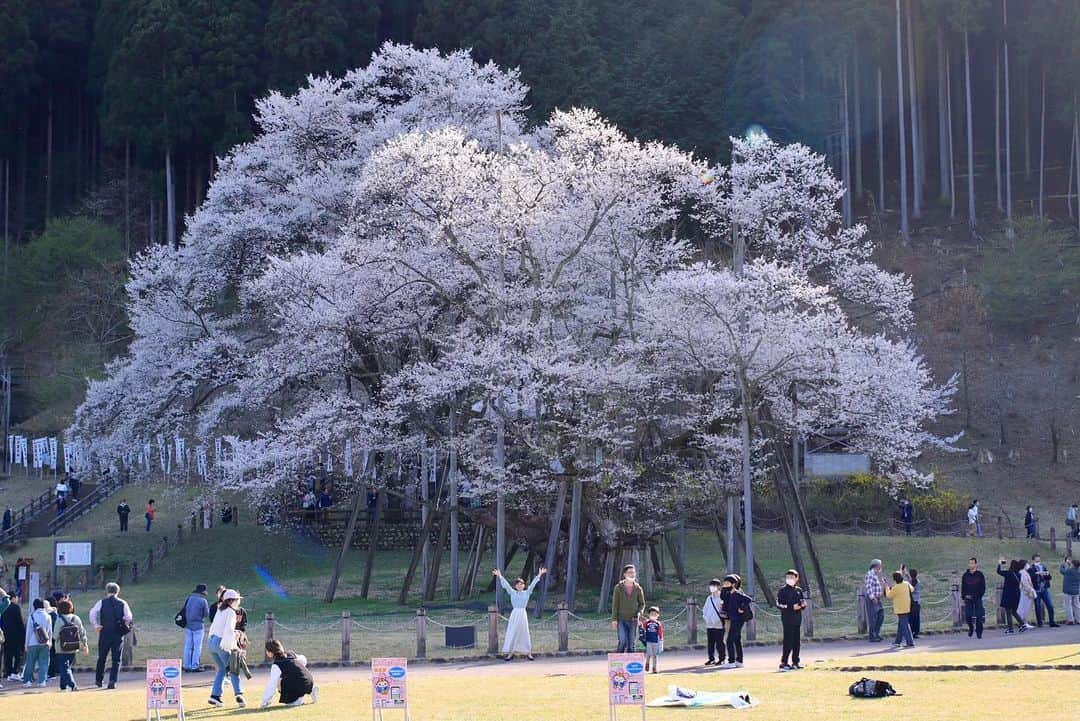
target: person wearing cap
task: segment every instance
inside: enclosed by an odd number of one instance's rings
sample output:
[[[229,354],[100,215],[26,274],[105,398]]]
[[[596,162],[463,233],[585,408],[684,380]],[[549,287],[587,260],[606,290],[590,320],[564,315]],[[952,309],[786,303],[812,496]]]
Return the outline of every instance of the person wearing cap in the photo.
[[[230,677],[237,705],[242,708],[246,706],[239,675],[229,672],[230,656],[234,650],[238,650],[237,635],[237,614],[236,609],[241,599],[240,593],[233,589],[226,589],[221,595],[217,611],[209,631],[209,648],[217,668],[208,704],[219,707],[223,705],[222,697],[223,685],[226,675]]]
[[[743,668],[743,650],[741,636],[743,625],[753,617],[752,607],[753,599],[742,591],[742,578],[737,574],[730,574],[723,579],[723,586],[728,589],[724,607],[728,620],[725,638],[728,662],[718,666],[722,669]]]
[[[209,605],[206,597],[207,585],[199,583],[185,601],[183,611],[184,625],[184,647],[182,664],[185,671],[196,673],[202,671],[201,662],[201,657],[204,635],[204,624],[210,613]]]

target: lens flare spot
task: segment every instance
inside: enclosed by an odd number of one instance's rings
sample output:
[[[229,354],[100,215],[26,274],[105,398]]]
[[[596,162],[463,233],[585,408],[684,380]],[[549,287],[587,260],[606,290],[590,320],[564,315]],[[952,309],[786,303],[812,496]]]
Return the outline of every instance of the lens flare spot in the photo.
[[[286,591],[269,570],[269,569],[260,564],[256,564],[255,569],[258,576],[266,588],[276,596],[282,599],[287,599],[288,595]]]
[[[756,123],[748,126],[744,134],[746,140],[752,143],[767,141],[769,137],[764,127]]]

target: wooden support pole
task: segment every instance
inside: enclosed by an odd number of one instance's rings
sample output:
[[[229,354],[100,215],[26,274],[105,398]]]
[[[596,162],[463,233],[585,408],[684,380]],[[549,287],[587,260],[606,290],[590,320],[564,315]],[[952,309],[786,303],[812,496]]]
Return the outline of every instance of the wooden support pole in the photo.
[[[422,607],[416,611],[416,658],[421,659],[426,657],[426,638],[427,624],[426,609]]]
[[[488,606],[488,639],[487,652],[490,654],[497,654],[499,649],[498,630],[499,613],[497,606]]]
[[[273,612],[267,612],[265,615],[265,623],[266,627],[265,640],[270,641],[274,640],[274,634],[275,620]]]
[[[341,623],[341,659],[342,663],[349,663],[351,654],[351,612],[343,609]]]
[[[809,639],[813,638],[814,634],[814,604],[808,591],[804,596],[805,607],[802,613],[802,627],[803,637]]]
[[[696,602],[697,601],[691,597],[686,599],[687,619],[687,623],[688,645],[693,646],[697,644],[698,640],[698,631],[697,626],[698,618]]]
[[[861,590],[856,593],[856,608],[857,634],[864,635],[868,633],[868,623],[865,592]]]
[[[557,609],[558,627],[558,653],[567,653],[569,641],[568,623],[569,619],[569,610],[564,602],[560,602]]]

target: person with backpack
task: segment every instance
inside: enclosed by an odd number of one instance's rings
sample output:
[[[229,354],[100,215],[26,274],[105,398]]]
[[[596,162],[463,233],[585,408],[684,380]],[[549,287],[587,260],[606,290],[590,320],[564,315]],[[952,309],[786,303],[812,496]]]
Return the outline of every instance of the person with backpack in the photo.
[[[183,669],[188,672],[197,673],[202,671],[201,656],[204,634],[204,623],[211,613],[206,596],[207,588],[206,584],[197,584],[192,592],[187,598],[176,618],[176,622],[184,631],[184,647],[182,663]]]
[[[232,589],[226,589],[221,595],[217,611],[209,631],[209,648],[217,668],[208,703],[213,706],[223,706],[222,696],[224,679],[228,675],[231,681],[237,705],[242,708],[246,706],[238,672],[230,672],[230,658],[233,652],[239,650],[237,624],[237,608],[241,599],[240,593]]]
[[[983,634],[985,617],[985,609],[983,603],[986,587],[985,575],[978,569],[977,558],[973,557],[968,560],[968,568],[961,577],[961,598],[964,605],[964,616],[968,625],[968,633],[969,639],[975,632],[980,640]]]
[[[723,609],[723,600],[721,593],[723,584],[721,580],[713,578],[708,585],[709,592],[702,604],[702,614],[706,629],[708,658],[704,665],[720,665],[724,663],[726,658],[726,649],[724,639],[724,628],[727,617]]]
[[[122,655],[125,638],[132,628],[133,614],[127,602],[119,598],[120,586],[114,582],[109,582],[106,586],[106,596],[98,601],[90,610],[89,617],[91,624],[98,633],[98,655],[95,672],[95,683],[98,688],[103,687],[105,665],[111,654],[111,663],[109,675],[108,690],[115,689]]]
[[[79,691],[72,670],[76,655],[81,651],[84,655],[89,653],[87,637],[83,623],[75,611],[73,602],[68,597],[57,602],[57,616],[53,626],[53,634],[58,665],[58,673],[60,680],[60,692],[69,688],[73,691]]]
[[[50,644],[49,659],[48,680],[58,677],[60,672],[60,668],[59,661],[57,657],[57,642],[55,636],[51,645]],[[52,592],[49,597],[50,607],[49,613],[52,626],[54,626],[59,616],[58,607],[59,602],[67,597],[67,594],[62,591],[58,590]]]
[[[724,584],[729,585],[730,590],[724,608],[729,618],[726,639],[728,662],[718,667],[724,669],[743,668],[743,650],[741,640],[741,635],[744,624],[753,618],[752,604],[753,599],[741,590],[742,580],[736,573],[724,577]]]
[[[782,655],[779,670],[783,672],[802,668],[800,663],[801,631],[802,613],[807,604],[803,590],[798,584],[799,574],[797,570],[791,569],[785,573],[785,585],[779,589],[776,595],[776,603],[781,612],[781,618],[783,630],[783,638]]]
[[[49,651],[52,640],[52,621],[49,614],[50,607],[47,601],[37,597],[33,602],[33,609],[27,621],[24,647],[26,651],[26,659],[22,679],[24,687],[38,686],[44,688],[47,684],[49,660]],[[34,682],[36,669],[38,682]]]
[[[893,585],[885,582],[885,596],[893,602],[894,612],[897,617],[897,632],[892,647],[897,650],[903,646],[912,649],[915,645],[910,624],[910,619],[913,588],[904,578],[905,567],[901,565],[901,571],[892,573]]]
[[[319,694],[318,687],[314,685],[313,678],[307,666],[306,656],[286,651],[280,641],[270,640],[265,643],[265,655],[271,664],[270,675],[259,707],[265,708],[269,706],[275,692],[279,692],[279,703],[289,706],[299,706],[304,704],[306,695],[311,697],[311,703],[317,703]]]

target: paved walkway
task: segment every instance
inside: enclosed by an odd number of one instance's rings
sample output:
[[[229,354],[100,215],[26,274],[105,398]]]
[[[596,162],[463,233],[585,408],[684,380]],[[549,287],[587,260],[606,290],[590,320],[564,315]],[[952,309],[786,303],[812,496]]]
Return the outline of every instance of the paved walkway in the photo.
[[[1063,627],[1056,629],[1039,629],[1023,634],[1006,635],[1000,630],[988,629],[981,640],[967,637],[966,633],[933,635],[920,638],[915,651],[891,649],[888,641],[873,644],[861,641],[812,641],[803,643],[802,658],[804,667],[826,662],[848,661],[847,665],[887,665],[901,662],[905,654],[916,652],[972,651],[1071,644],[1080,644],[1080,627]],[[492,658],[472,661],[414,663],[409,669],[413,677],[552,676],[604,672],[604,656],[538,657],[535,661],[517,660],[510,662]],[[699,650],[670,652],[662,655],[660,676],[685,673],[737,675],[751,671],[776,671],[779,658],[779,646],[756,646],[745,649],[745,669],[722,670],[703,666],[704,652]],[[329,683],[366,678],[366,666],[313,668],[318,683]],[[213,679],[212,671],[185,675],[185,688],[208,689]],[[266,682],[268,670],[256,669],[252,680],[245,683],[253,702]],[[56,692],[57,685],[54,680],[47,689],[23,689],[18,682],[6,681],[2,694]],[[122,688],[143,688],[146,675],[141,672],[121,673],[120,684]],[[1080,663],[1080,650],[1074,655],[1048,653],[1045,663]],[[92,674],[76,674],[81,688],[95,691]]]

